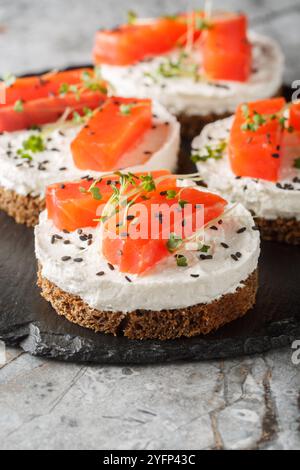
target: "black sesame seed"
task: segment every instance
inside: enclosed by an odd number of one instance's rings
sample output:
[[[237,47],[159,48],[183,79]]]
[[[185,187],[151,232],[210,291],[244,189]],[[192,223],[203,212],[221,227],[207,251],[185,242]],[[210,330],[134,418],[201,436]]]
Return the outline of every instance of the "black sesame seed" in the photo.
[[[63,233],[68,234],[70,233],[67,229],[63,229]]]
[[[239,260],[242,256],[243,255],[239,252],[238,253],[237,251],[236,256]]]
[[[79,263],[83,261],[83,259],[81,258],[74,258],[74,262],[75,262]]]
[[[125,279],[130,283],[132,283],[132,280],[127,276],[125,276]]]
[[[115,270],[114,266],[110,263],[108,263],[108,266],[111,271],[114,271]]]
[[[235,233],[240,234],[244,233],[247,229],[248,228],[244,227],[238,230],[237,231],[237,232]]]
[[[214,226],[211,226],[210,229],[216,231],[218,230],[218,227]]]
[[[65,262],[71,260],[71,257],[69,256],[64,256],[60,259]]]
[[[66,245],[70,245],[71,244],[70,240],[65,240],[63,243]]]
[[[191,274],[191,277],[194,278],[198,278],[201,276],[196,274]]]
[[[238,261],[238,257],[234,254],[232,254],[231,257],[234,261]]]
[[[228,247],[230,246],[225,243],[221,243],[221,246],[226,249],[230,248]]]
[[[83,230],[82,229],[78,229],[77,232],[80,236],[83,232]]]
[[[66,167],[62,167],[58,169],[60,170],[58,171],[64,171],[68,169]]]
[[[62,240],[63,238],[63,237],[57,234],[55,234],[54,237],[59,240]]]
[[[273,156],[271,157],[277,159],[280,158],[280,154],[278,153],[274,153],[270,156]]]
[[[133,215],[128,215],[127,218],[128,221],[131,221],[135,219],[135,216]]]
[[[104,276],[105,274],[105,272],[103,271],[101,271],[96,274],[96,275],[100,277],[100,276]]]
[[[223,224],[223,220],[222,219],[218,221],[218,224],[221,225]]]
[[[51,238],[51,244],[54,244],[56,240],[56,236],[55,238],[54,234]]]
[[[201,256],[200,254],[200,260],[212,260],[213,258],[213,256],[211,255],[206,255],[202,254]]]

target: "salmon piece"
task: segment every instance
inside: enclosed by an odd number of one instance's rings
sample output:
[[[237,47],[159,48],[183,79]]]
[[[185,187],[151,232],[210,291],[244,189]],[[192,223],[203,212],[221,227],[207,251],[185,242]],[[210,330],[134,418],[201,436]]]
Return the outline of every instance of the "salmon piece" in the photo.
[[[95,64],[106,64],[123,66],[133,64],[147,57],[164,54],[179,45],[184,45],[187,39],[188,23],[194,17],[199,18],[203,17],[203,12],[196,12],[192,14],[174,16],[174,18],[170,17],[160,18],[148,22],[138,23],[131,25],[123,25],[114,30],[108,31],[97,31],[95,39],[95,44],[93,54]],[[200,37],[201,32],[194,30],[194,41]]]
[[[224,199],[217,195],[191,188],[178,188],[174,183],[169,187],[168,194],[164,191],[156,192],[146,201],[140,201],[142,208],[138,214],[138,219],[140,227],[147,227],[146,237],[136,239],[135,235],[137,228],[135,222],[129,222],[126,235],[122,234],[122,227],[118,237],[111,236],[110,230],[104,230],[104,237],[102,243],[102,253],[110,264],[117,266],[120,272],[132,274],[143,275],[151,269],[159,262],[170,256],[174,255],[170,249],[169,241],[172,234],[180,233],[183,231],[184,238],[191,236],[202,227],[196,219],[197,210],[199,210],[198,205],[204,206],[204,219],[202,223],[206,224],[217,217],[221,216],[227,203]],[[160,212],[162,222],[165,216],[169,214],[168,209],[175,206],[181,210],[183,210],[179,204],[179,200],[183,201],[187,204],[191,204],[192,210],[184,220],[186,225],[182,229],[182,219],[176,219],[175,212],[171,212],[170,223],[164,227],[162,223],[158,227],[153,237],[153,224],[157,214],[153,214],[151,207],[157,205],[161,207]],[[128,211],[128,217],[136,218],[136,212],[134,204]],[[170,199],[167,195],[174,192],[177,195]]]
[[[71,148],[75,165],[82,170],[109,171],[114,170],[119,168],[118,163],[123,154],[135,145],[142,137],[144,133],[151,129],[152,121],[152,105],[151,100],[143,100],[119,98],[112,98],[107,100],[99,112],[95,114],[81,131],[71,144]]]
[[[6,88],[6,105],[14,105],[16,101],[20,100],[26,102],[32,100],[49,97],[49,95],[58,95],[61,85],[65,84],[72,85],[80,83],[82,79],[83,73],[90,73],[92,78],[93,73],[93,69],[89,68],[79,68],[74,70],[59,72],[52,72],[42,75],[19,78],[10,86]]]
[[[228,13],[223,15],[213,17],[211,21],[211,26],[203,35],[203,42],[202,49],[204,70],[207,76],[212,79],[220,80],[239,81],[243,82],[248,80],[251,73],[252,57],[252,49],[247,37],[247,32],[248,24],[247,17],[243,14]]]
[[[298,102],[293,104],[292,104],[290,108],[290,119],[289,123],[292,128],[297,131],[300,131],[300,102]]]
[[[257,178],[265,180],[274,181],[278,181],[281,164],[281,148],[283,136],[283,128],[280,119],[281,113],[286,103],[285,98],[276,98],[249,103],[246,106],[250,126],[256,123],[261,123],[253,128],[255,130],[246,130],[247,120],[245,113],[245,105],[240,105],[237,110],[231,132],[229,146],[229,157],[232,170],[237,176]]]
[[[82,179],[82,181],[57,183],[48,186],[46,190],[46,205],[48,214],[48,218],[52,220],[55,226],[60,230],[67,230],[71,232],[77,229],[96,226],[98,222],[94,220],[101,215],[104,203],[105,205],[113,193],[113,184],[118,186],[120,178],[116,175],[110,175],[102,178],[100,182],[96,184],[96,189],[94,194],[88,191],[95,180]],[[170,174],[169,170],[159,170],[151,173],[152,177],[156,179]],[[150,173],[139,173],[136,176],[137,183],[140,183],[140,177]],[[127,192],[131,191],[135,187],[129,184]],[[174,178],[170,178],[169,184],[174,184]]]
[[[33,126],[38,126],[57,121],[64,113],[67,108],[71,109],[70,119],[74,111],[82,115],[85,108],[93,110],[101,106],[108,96],[100,92],[84,91],[81,95],[79,100],[72,92],[64,96],[57,96],[37,99],[30,101],[24,103],[20,111],[16,111],[15,106],[12,105],[0,107],[0,132],[11,132],[29,128]]]

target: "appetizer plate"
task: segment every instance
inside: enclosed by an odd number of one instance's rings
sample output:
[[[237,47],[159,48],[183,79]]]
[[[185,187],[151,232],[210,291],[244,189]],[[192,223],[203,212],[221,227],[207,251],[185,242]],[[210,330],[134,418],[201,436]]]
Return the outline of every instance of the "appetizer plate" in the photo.
[[[57,315],[50,305],[42,298],[36,285],[36,263],[34,255],[33,230],[17,224],[2,212],[0,214],[0,339],[11,345],[17,345],[34,355],[68,361],[119,364],[143,364],[184,360],[201,360],[225,358],[248,354],[254,354],[289,345],[295,340],[300,338],[300,251],[298,247],[268,242],[263,243],[260,264],[260,285],[256,306],[244,317],[209,335],[163,342],[159,341],[133,341],[123,337],[114,337],[96,333],[72,324]],[[187,142],[181,149],[186,158],[181,160],[180,171],[186,174],[194,169],[188,158],[189,146]],[[285,93],[289,98],[289,89]]]
[[[48,303],[42,298],[36,285],[36,263],[33,253],[33,231],[21,225],[17,225],[9,217],[2,213],[0,217],[1,234],[0,255],[0,338],[8,344],[19,345],[26,351],[36,355],[69,361],[122,364],[133,363],[151,363],[182,360],[201,360],[223,358],[247,354],[253,354],[288,345],[293,341],[300,338],[300,292],[298,282],[300,275],[300,248],[273,243],[264,243],[260,266],[260,287],[256,307],[243,318],[226,326],[213,335],[164,342],[158,341],[136,341],[98,334],[75,325],[58,316]]]

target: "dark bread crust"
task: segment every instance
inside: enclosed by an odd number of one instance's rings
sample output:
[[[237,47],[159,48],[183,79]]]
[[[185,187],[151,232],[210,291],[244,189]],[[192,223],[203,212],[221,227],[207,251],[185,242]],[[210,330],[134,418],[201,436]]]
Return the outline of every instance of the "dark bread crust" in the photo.
[[[210,123],[230,117],[234,113],[227,113],[219,114],[211,113],[211,114],[200,116],[202,115],[192,115],[180,114],[176,116],[181,126],[181,134],[182,138],[190,141],[199,135],[205,126]]]
[[[257,218],[256,221],[261,233],[262,239],[269,241],[285,242],[285,243],[293,245],[300,245],[300,222],[295,218],[288,219],[282,218],[278,218],[274,220],[268,220],[261,218]]]
[[[125,336],[130,339],[137,340],[154,339],[167,340],[182,337],[190,337],[208,333],[246,314],[254,306],[258,285],[258,271],[253,272],[238,290],[232,294],[227,294],[210,304],[201,304],[183,309],[156,311],[148,311],[138,310],[125,314],[121,312],[108,312],[92,309],[79,297],[68,293],[62,290],[42,276],[40,266],[38,272],[38,285],[41,289],[41,295],[51,304],[58,314],[64,316],[71,322],[98,332],[120,336]]]
[[[39,219],[39,214],[44,210],[46,206],[45,199],[38,197],[34,197],[30,195],[25,196],[17,194],[14,190],[10,190],[0,187],[0,209],[6,212],[10,216],[14,218],[17,223],[21,224],[25,224],[29,227],[33,227],[38,223]]]

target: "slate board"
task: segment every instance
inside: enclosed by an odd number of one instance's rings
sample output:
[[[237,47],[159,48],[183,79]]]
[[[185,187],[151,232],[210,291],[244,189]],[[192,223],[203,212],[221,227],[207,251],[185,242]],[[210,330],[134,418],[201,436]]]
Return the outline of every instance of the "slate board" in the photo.
[[[225,358],[248,354],[260,353],[275,348],[287,346],[300,337],[300,248],[269,242],[263,242],[260,264],[260,286],[256,306],[245,317],[227,325],[214,334],[188,339],[182,339],[164,342],[156,341],[134,341],[95,333],[70,323],[65,319],[58,316],[48,303],[41,298],[36,283],[36,265],[32,230],[14,223],[13,219],[0,212],[0,339],[11,345],[17,345],[34,355],[68,361],[119,364],[144,364],[185,360],[201,360]],[[186,172],[193,170],[189,160],[185,159],[179,170]],[[187,152],[189,144],[185,143],[183,153]]]

